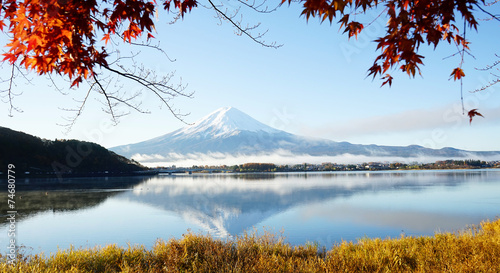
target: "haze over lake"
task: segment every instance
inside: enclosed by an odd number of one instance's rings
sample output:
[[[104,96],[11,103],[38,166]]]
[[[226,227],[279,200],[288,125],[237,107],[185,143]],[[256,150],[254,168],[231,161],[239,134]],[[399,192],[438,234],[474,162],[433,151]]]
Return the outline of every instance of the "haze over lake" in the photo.
[[[225,174],[203,174],[121,178],[86,178],[63,180],[17,180],[17,208],[18,212],[16,240],[28,248],[31,253],[58,251],[57,247],[90,247],[114,243],[124,247],[128,244],[152,246],[157,239],[179,238],[189,230],[195,233],[208,233],[215,237],[226,238],[246,232],[267,230],[276,233],[283,232],[287,242],[295,245],[313,242],[328,247],[343,240],[354,240],[365,237],[398,237],[403,233],[407,235],[432,235],[437,231],[454,231],[487,219],[493,219],[500,215],[500,170],[443,170],[437,171],[390,171],[368,172]],[[7,246],[7,234],[6,215],[0,226],[0,244],[4,253]],[[1,210],[6,212],[7,196],[0,196]],[[4,187],[7,181],[0,181]]]

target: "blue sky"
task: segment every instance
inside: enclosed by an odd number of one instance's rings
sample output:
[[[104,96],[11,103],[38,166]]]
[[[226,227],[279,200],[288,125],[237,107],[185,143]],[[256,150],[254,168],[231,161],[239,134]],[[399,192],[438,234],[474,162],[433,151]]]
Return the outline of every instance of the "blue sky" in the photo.
[[[423,46],[421,52],[425,57],[421,76],[410,80],[407,75],[394,71],[395,80],[392,87],[380,87],[381,81],[366,78],[367,72],[377,54],[375,44],[371,41],[383,33],[385,19],[379,18],[356,39],[349,40],[338,31],[339,25],[321,24],[314,18],[308,22],[300,15],[300,7],[282,7],[274,13],[265,15],[243,10],[244,21],[251,24],[261,22],[260,32],[269,30],[264,39],[269,42],[275,41],[283,46],[278,49],[264,48],[244,36],[237,36],[228,23],[219,24],[212,11],[201,8],[196,9],[171,26],[165,13],[159,13],[156,38],[161,41],[161,46],[175,62],[171,61],[154,51],[143,50],[136,59],[159,73],[177,72],[175,79],[188,84],[187,91],[195,91],[193,99],[179,98],[172,101],[175,107],[190,115],[185,120],[191,123],[221,107],[233,106],[266,124],[295,134],[363,144],[398,145],[417,144],[432,148],[453,147],[470,150],[500,150],[498,138],[500,131],[500,86],[475,94],[468,92],[482,85],[489,77],[488,73],[474,69],[494,62],[500,40],[498,33],[499,22],[480,22],[479,33],[467,32],[475,58],[465,57],[464,99],[466,109],[477,108],[486,118],[477,117],[470,126],[467,117],[462,115],[460,96],[460,84],[448,79],[452,70],[459,62],[458,57],[443,59],[455,52],[456,48],[444,44],[436,49]],[[58,108],[74,108],[77,104],[73,99],[83,99],[86,89],[69,90],[67,95],[59,94],[48,81],[33,74],[31,85],[19,80],[16,90],[24,92],[13,101],[23,112],[8,118],[8,103],[1,103],[0,125],[49,139],[70,138],[96,142],[106,147],[110,147],[142,141],[170,132],[186,125],[176,119],[150,94],[142,94],[143,107],[153,113],[143,114],[134,112],[122,118],[117,126],[110,125],[109,116],[100,109],[99,97],[95,93],[71,132],[66,134],[60,125],[68,114]],[[10,68],[5,64],[0,67],[1,78],[8,76]],[[138,87],[124,83],[127,89],[134,90]],[[124,46],[121,50],[125,54],[131,50]],[[2,35],[2,45],[8,39]]]

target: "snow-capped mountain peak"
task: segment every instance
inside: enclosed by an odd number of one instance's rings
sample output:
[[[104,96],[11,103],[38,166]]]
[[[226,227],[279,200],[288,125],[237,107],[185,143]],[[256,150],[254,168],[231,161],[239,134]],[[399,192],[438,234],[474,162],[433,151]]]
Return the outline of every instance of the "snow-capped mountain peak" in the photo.
[[[193,124],[185,127],[177,131],[174,135],[178,136],[183,135],[199,135],[215,137],[223,137],[236,135],[243,131],[257,132],[276,133],[280,131],[264,124],[254,119],[248,115],[233,107],[223,107],[202,118]]]
[[[225,107],[214,112],[201,119],[193,124],[156,138],[133,144],[115,147],[111,149],[117,153],[134,159],[142,163],[157,166],[158,164],[167,165],[185,160],[189,162],[204,163],[212,157],[220,164],[226,164],[236,158],[242,158],[256,162],[270,159],[254,159],[258,158],[274,158],[278,156],[287,162],[297,156],[307,156],[316,157],[321,160],[326,157],[337,157],[346,155],[346,158],[357,156],[378,158],[382,157],[390,159],[397,158],[416,158],[429,157],[443,159],[457,158],[500,157],[500,152],[473,152],[449,148],[437,149],[432,149],[419,146],[385,146],[353,144],[346,142],[338,142],[327,140],[306,138],[275,129],[262,123],[233,107]]]

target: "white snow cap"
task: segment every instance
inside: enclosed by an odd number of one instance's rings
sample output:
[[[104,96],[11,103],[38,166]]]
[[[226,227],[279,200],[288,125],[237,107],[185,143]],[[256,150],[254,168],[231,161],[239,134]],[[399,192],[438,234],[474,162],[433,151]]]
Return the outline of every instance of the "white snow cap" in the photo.
[[[215,111],[199,120],[192,125],[184,127],[176,133],[176,135],[185,134],[190,135],[195,134],[199,134],[207,136],[220,137],[234,135],[238,134],[242,131],[262,132],[271,133],[281,132],[256,120],[239,110],[233,107],[224,107]]]

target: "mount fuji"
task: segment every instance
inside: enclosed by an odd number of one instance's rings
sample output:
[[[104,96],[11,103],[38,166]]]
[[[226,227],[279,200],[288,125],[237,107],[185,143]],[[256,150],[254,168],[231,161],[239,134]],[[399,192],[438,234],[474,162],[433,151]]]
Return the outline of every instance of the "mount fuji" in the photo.
[[[224,162],[223,158],[229,158],[241,157],[247,160],[259,160],[255,157],[263,156],[267,162],[273,159],[269,156],[278,154],[293,161],[302,156],[322,158],[335,157],[357,156],[360,160],[377,157],[386,161],[398,159],[417,159],[425,157],[430,157],[436,160],[440,159],[463,158],[461,159],[495,157],[500,160],[500,152],[472,152],[453,148],[431,149],[416,145],[404,146],[387,146],[354,144],[323,139],[317,139],[299,136],[270,127],[254,119],[248,115],[233,107],[221,108],[197,121],[193,124],[156,138],[134,144],[120,146],[109,149],[119,154],[149,165],[158,162],[176,164],[175,162],[190,159],[206,160],[208,158],[217,158],[219,162]],[[206,164],[203,161],[198,163]],[[297,161],[293,163],[301,163]]]

